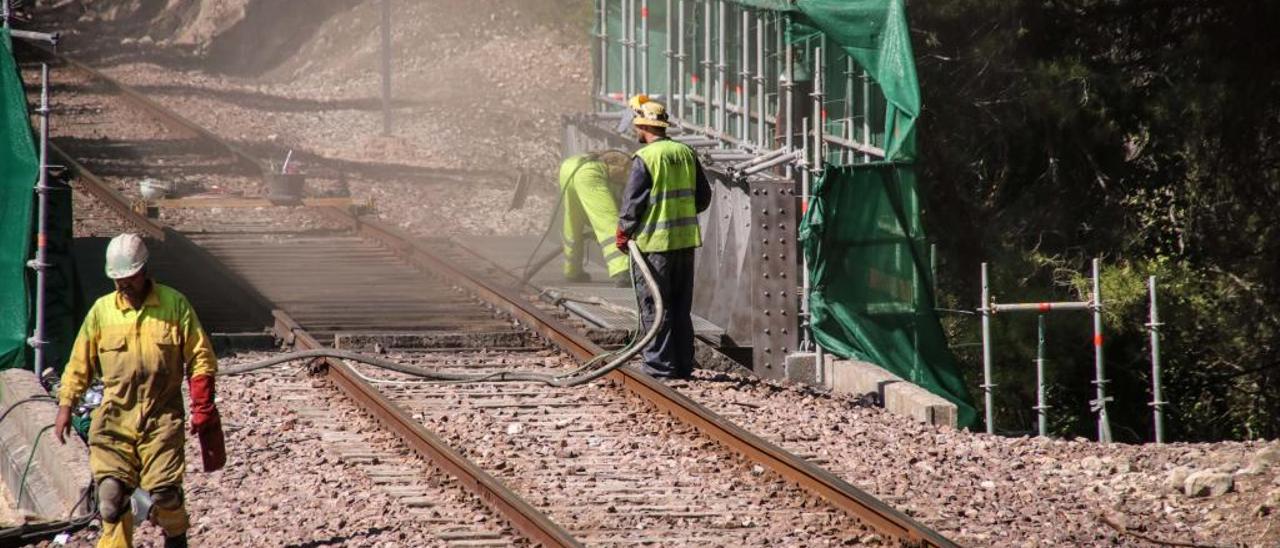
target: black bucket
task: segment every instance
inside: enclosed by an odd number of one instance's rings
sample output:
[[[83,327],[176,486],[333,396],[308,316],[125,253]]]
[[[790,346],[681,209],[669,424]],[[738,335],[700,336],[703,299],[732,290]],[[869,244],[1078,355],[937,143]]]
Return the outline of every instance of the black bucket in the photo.
[[[267,199],[275,205],[300,205],[304,194],[305,176],[301,174],[277,174],[270,174],[268,182],[268,194]]]

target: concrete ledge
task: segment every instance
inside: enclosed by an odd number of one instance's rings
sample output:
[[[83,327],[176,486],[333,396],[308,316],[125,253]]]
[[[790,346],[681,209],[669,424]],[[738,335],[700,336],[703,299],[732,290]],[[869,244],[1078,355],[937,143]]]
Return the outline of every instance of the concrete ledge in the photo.
[[[913,417],[929,424],[956,427],[957,407],[952,403],[914,384],[906,382],[898,382],[885,387],[884,402],[885,409],[892,413]]]
[[[45,427],[53,424],[57,408],[56,403],[51,400],[25,403],[12,409],[0,426],[0,476],[11,496],[17,499],[17,510],[52,519],[64,519],[70,515],[77,515],[87,510],[87,498],[82,499],[83,491],[88,488],[91,476],[86,445],[75,435],[70,436],[65,445],[58,443],[51,428],[40,434]],[[46,395],[32,372],[23,370],[0,371],[0,413],[17,403],[33,396]],[[24,470],[26,474],[25,488],[21,487]],[[33,454],[32,449],[38,435],[39,441]],[[26,471],[29,457],[31,459],[30,470]]]
[[[863,397],[870,396],[877,405],[884,405],[887,387],[894,384],[905,382],[899,377],[876,365],[866,362],[851,360],[835,359],[825,365],[829,373],[826,377],[828,386],[835,392]]]
[[[956,427],[957,408],[954,404],[876,365],[866,362],[854,360],[828,359],[823,365],[824,372],[822,384],[834,392],[868,398],[890,412],[915,418],[930,424]]]

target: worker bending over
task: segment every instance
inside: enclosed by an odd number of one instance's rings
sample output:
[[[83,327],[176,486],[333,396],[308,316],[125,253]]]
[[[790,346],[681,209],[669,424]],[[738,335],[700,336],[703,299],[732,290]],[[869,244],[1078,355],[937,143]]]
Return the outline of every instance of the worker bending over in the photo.
[[[626,178],[627,156],[616,150],[575,155],[564,161],[560,166],[559,181],[565,210],[563,222],[564,278],[571,282],[583,282],[591,280],[583,269],[588,238],[600,245],[608,274],[619,285],[626,287],[630,286],[628,257],[616,247],[614,231],[618,223],[618,197]]]
[[[616,237],[618,249],[626,250],[628,245],[636,245],[651,265],[664,306],[661,329],[643,351],[645,372],[659,378],[689,378],[694,366],[694,334],[691,315],[694,280],[694,251],[702,245],[698,214],[710,205],[712,194],[710,186],[692,148],[667,137],[668,118],[664,105],[638,95],[630,101],[633,112],[631,121],[639,141],[646,145],[635,153],[628,181],[624,189]],[[634,282],[641,299],[642,328],[648,330],[654,319],[654,299],[642,279],[635,277]]]
[[[220,419],[214,401],[214,377],[218,365],[210,343],[187,299],[175,290],[148,279],[145,266],[149,254],[140,236],[125,233],[111,240],[106,251],[106,275],[114,280],[116,291],[97,300],[87,314],[62,377],[54,435],[62,443],[69,432],[72,410],[96,376],[103,382],[102,403],[93,411],[88,438],[90,465],[97,491],[102,530],[98,547],[131,547],[134,519],[129,499],[135,487],[150,492],[153,501],[149,516],[136,516],[140,521],[150,518],[164,530],[166,548],[186,546],[189,518],[184,506],[182,483],[185,468],[182,381],[186,377],[190,391],[191,433],[200,435],[206,472],[218,469],[225,461]]]

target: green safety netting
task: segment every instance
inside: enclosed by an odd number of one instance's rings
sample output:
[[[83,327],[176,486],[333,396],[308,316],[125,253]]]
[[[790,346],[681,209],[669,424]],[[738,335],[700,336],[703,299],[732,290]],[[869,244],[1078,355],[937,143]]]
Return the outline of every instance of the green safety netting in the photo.
[[[921,102],[904,0],[729,0],[729,9],[722,12],[719,2],[685,2],[685,37],[689,62],[677,77],[692,85],[710,69],[698,62],[727,50],[720,79],[731,87],[740,71],[738,49],[744,39],[738,23],[741,8],[763,13],[770,28],[780,24],[789,43],[801,46],[796,49],[797,82],[810,80],[814,48],[823,43],[824,119],[828,134],[841,135],[840,109],[854,103],[868,111],[857,136],[884,150],[883,162],[828,166],[817,184],[800,230],[814,285],[810,300],[815,336],[824,347],[842,356],[874,362],[957,404],[959,426],[972,426],[977,416],[935,312],[913,165],[916,158],[916,128]],[[666,94],[665,34],[662,23],[648,27],[648,90]],[[621,12],[616,8],[608,12],[606,34],[611,40],[604,88],[621,89],[623,50],[616,42],[623,34]],[[875,97],[859,99],[865,91],[845,65],[847,56],[872,80]],[[781,70],[781,55],[776,45],[768,44],[765,70],[775,75]],[[667,19],[664,3],[650,2],[649,21],[657,23]],[[725,19],[724,36],[706,36],[707,21]],[[709,109],[692,111],[692,123],[708,123]],[[693,93],[708,92],[708,82],[688,89]],[[856,112],[845,111],[843,123],[851,123]],[[779,93],[773,78],[766,77],[772,93]],[[725,128],[731,135],[736,128],[730,119]]]
[[[812,329],[818,342],[835,353],[876,363],[958,405],[958,426],[972,426],[978,417],[935,311],[932,284],[913,163],[916,157],[915,128],[920,109],[920,97],[903,0],[796,0],[796,25],[820,31],[844,50],[875,79],[885,98],[884,135],[885,162],[827,167],[812,190],[812,197],[801,226],[801,241],[810,264]]]
[[[25,265],[33,256],[36,198],[34,189],[39,170],[36,140],[31,128],[26,97],[14,58],[8,31],[0,30],[0,75],[0,205],[0,369],[31,367],[34,360],[26,339],[34,331],[34,272]],[[45,365],[57,369],[67,362],[84,306],[76,279],[71,251],[73,239],[73,211],[71,190],[59,181],[51,181],[47,204],[47,255],[45,313]]]
[[[958,426],[972,426],[977,416],[934,309],[931,278],[924,232],[921,223],[915,174],[908,164],[878,163],[829,167],[816,184],[800,231],[805,253],[810,262],[812,330],[819,344],[836,354],[872,362],[958,405]]]
[[[879,86],[888,104],[884,122],[886,160],[892,161],[912,161],[915,156],[915,124],[920,112],[920,96],[903,0],[799,0],[793,5],[801,14],[793,19],[796,26],[816,28],[837,44],[871,75]]]
[[[7,29],[0,29],[0,369],[26,366],[28,361],[26,340],[29,324],[28,270],[26,264],[30,253],[32,212],[34,197],[33,190],[39,167],[35,143],[31,129],[24,90],[12,52],[12,43]]]

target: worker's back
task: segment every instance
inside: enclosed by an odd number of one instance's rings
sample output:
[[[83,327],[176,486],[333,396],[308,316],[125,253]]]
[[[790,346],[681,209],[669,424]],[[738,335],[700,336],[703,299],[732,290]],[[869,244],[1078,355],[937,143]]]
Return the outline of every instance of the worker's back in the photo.
[[[641,226],[633,238],[643,252],[673,251],[701,246],[701,235],[698,223],[696,202],[697,164],[693,149],[687,145],[667,138],[650,143],[635,154],[644,164],[652,180],[649,206],[645,211]]]

